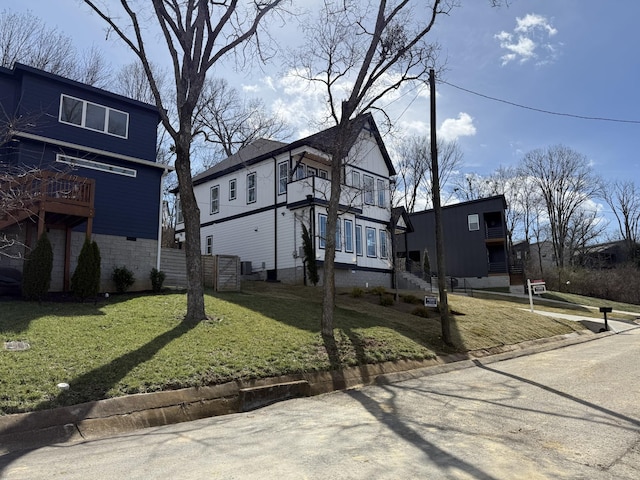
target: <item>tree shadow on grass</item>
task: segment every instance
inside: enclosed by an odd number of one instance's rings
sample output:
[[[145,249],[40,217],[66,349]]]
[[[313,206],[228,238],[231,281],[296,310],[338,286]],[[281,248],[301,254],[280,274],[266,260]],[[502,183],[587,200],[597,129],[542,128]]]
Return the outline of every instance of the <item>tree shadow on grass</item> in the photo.
[[[8,423],[6,427],[0,429],[0,437],[9,436],[18,432],[29,430],[28,426],[33,425],[46,427],[60,424],[60,419],[55,417],[65,414],[59,410],[41,411],[57,407],[75,405],[70,422],[77,422],[87,418],[95,407],[95,403],[81,403],[106,398],[109,390],[116,385],[132,370],[150,359],[169,343],[185,334],[197,326],[199,322],[188,322],[182,321],[172,329],[156,337],[139,348],[127,353],[100,367],[94,369],[72,380],[69,385],[69,390],[61,391],[56,397],[39,403],[34,412],[26,414],[16,423]],[[10,463],[31,450],[22,450],[0,458],[0,474]],[[55,443],[63,442],[73,438],[76,429],[64,430],[68,433],[66,437],[55,436]],[[37,448],[44,446],[50,443],[43,438]],[[101,379],[98,384],[95,379]]]

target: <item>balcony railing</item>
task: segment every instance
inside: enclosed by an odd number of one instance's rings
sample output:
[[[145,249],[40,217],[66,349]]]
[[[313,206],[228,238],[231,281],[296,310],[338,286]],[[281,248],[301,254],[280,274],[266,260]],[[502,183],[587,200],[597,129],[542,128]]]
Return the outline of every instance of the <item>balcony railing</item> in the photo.
[[[499,226],[495,227],[488,227],[486,228],[485,237],[487,239],[504,239],[504,231],[502,226]]]

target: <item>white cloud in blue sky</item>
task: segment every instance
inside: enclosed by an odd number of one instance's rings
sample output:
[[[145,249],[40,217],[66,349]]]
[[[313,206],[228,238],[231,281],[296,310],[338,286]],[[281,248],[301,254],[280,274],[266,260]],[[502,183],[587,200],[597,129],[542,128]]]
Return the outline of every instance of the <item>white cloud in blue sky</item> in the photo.
[[[554,59],[557,54],[557,46],[550,42],[551,37],[554,37],[558,32],[546,17],[538,14],[528,14],[523,17],[516,17],[516,25],[513,32],[501,31],[493,37],[500,42],[500,47],[508,52],[501,57],[503,66],[515,61],[522,63],[527,62],[534,59],[537,65],[548,63]]]

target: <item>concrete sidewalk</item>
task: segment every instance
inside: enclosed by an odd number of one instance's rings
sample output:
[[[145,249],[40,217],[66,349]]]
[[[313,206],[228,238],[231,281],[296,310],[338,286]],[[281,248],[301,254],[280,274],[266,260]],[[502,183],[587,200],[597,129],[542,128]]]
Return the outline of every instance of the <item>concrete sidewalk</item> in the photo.
[[[605,327],[604,317],[600,318],[582,315],[578,315],[568,314],[538,310],[534,309],[534,313],[548,317],[561,318],[566,320],[580,322],[595,333],[601,332],[601,328],[603,332]],[[608,331],[615,333],[618,333],[632,329],[640,328],[640,326],[637,321],[615,319],[608,316],[607,321]],[[616,313],[630,315],[639,315],[635,313],[618,311],[615,310],[608,315],[612,315]],[[532,312],[527,308],[521,308],[520,310]],[[585,307],[586,308],[597,308],[595,307]]]

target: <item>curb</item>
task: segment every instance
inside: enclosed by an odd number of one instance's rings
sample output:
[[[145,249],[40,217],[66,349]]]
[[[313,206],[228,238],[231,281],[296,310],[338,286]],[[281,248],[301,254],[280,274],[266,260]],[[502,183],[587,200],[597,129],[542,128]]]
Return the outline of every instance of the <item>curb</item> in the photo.
[[[188,388],[179,390],[130,395],[49,410],[0,416],[0,455],[19,450],[32,449],[58,443],[77,443],[126,433],[145,428],[166,425],[257,409],[281,400],[316,395],[374,384],[386,385],[403,381],[501,361],[590,341],[616,334],[611,331],[597,334],[589,331],[579,331],[573,333],[459,354],[455,354],[422,361],[402,361],[360,366],[337,371],[315,372],[264,379],[232,382],[214,386]]]

